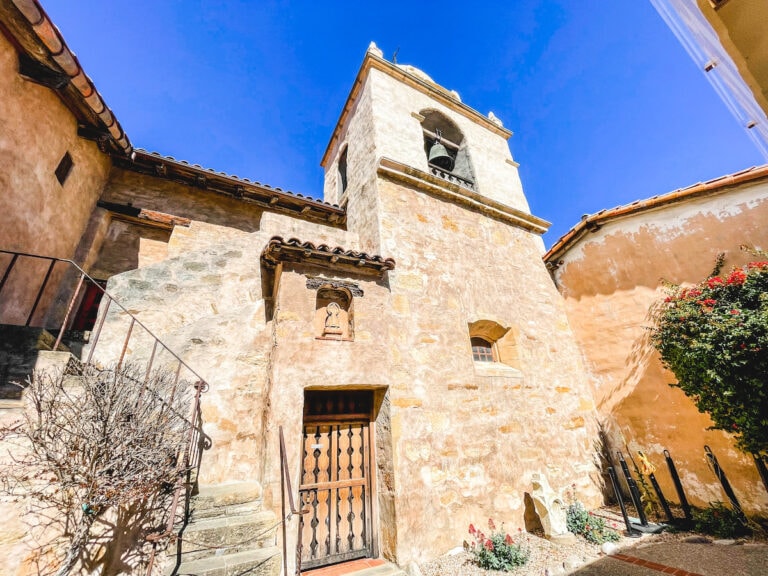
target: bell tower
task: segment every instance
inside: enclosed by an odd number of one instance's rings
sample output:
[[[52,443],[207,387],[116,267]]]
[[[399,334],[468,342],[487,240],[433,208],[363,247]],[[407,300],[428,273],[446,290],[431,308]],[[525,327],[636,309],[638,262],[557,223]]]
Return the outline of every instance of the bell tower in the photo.
[[[395,64],[383,59],[381,50],[371,42],[322,161],[325,172],[324,197],[326,201],[348,207],[351,229],[356,227],[367,250],[378,247],[374,212],[377,208],[374,191],[377,174],[383,170],[417,171],[440,186],[444,184],[469,202],[489,203],[492,210],[511,211],[523,218],[530,215],[518,173],[518,164],[513,160],[507,141],[512,134],[493,113],[483,115],[462,102],[458,93],[440,86],[426,74],[413,66]]]
[[[594,436],[589,384],[579,351],[569,327],[563,303],[542,260],[544,248],[541,236],[550,224],[530,213],[508,142],[511,132],[492,114],[484,115],[464,104],[457,93],[440,86],[419,69],[386,61],[374,45],[368,50],[323,159],[326,200],[346,207],[348,232],[358,239],[356,250],[392,257],[398,264],[376,282],[385,299],[378,307],[356,307],[355,340],[376,347],[379,361],[367,382],[385,393],[376,424],[378,435],[390,444],[378,460],[376,486],[382,554],[401,565],[424,560],[435,551],[448,549],[463,537],[469,524],[490,510],[513,525],[524,525],[524,497],[535,474],[545,474],[554,488],[575,485],[585,501],[597,502],[601,495],[590,479],[594,466],[590,437]],[[377,337],[365,325],[381,327]]]

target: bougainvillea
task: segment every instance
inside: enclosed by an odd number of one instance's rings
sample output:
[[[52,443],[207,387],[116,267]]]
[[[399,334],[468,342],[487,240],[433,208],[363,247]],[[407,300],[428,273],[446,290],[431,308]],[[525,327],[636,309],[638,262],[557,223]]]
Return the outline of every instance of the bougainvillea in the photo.
[[[656,305],[653,314],[652,342],[661,355],[664,365],[674,373],[678,386],[693,400],[700,411],[708,414],[714,422],[713,428],[724,430],[734,435],[738,448],[751,453],[768,453],[768,261],[757,261],[733,270],[723,277],[716,273],[693,287],[670,286],[665,299]]]

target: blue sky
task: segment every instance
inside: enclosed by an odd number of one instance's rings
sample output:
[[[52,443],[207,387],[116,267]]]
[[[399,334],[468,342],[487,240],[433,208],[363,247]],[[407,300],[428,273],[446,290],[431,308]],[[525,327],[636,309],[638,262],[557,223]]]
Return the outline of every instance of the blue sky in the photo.
[[[665,192],[761,163],[760,155],[647,0],[580,1],[566,0],[518,0],[514,2],[331,2],[159,0],[125,2],[42,0],[43,4],[136,146],[308,195],[322,195],[320,160],[370,40],[374,40],[390,60],[397,49],[397,62],[416,65],[446,88],[458,90],[464,102],[484,113],[492,110],[514,134],[510,142],[533,213],[554,223],[544,242],[549,246],[584,214]]]

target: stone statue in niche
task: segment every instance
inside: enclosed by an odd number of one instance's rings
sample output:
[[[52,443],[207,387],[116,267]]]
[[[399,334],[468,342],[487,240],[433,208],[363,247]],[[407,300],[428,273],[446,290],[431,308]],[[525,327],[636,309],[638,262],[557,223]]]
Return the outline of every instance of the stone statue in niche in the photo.
[[[331,334],[341,334],[343,333],[340,320],[341,312],[341,308],[337,302],[330,302],[326,308],[326,316],[325,325],[323,333],[324,335]]]
[[[315,324],[315,337],[319,339],[340,340],[353,340],[352,297],[346,289],[324,285],[318,289],[317,293],[314,326]]]

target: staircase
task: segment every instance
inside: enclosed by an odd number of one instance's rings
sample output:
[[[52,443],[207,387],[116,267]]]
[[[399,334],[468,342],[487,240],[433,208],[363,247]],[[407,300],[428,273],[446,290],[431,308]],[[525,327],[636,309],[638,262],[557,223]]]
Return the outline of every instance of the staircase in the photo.
[[[49,362],[44,366],[40,364],[41,352],[47,352],[49,357],[59,354],[62,358],[61,367],[65,365],[70,356],[67,348],[60,345],[57,353],[52,352],[56,338],[44,329],[0,324],[0,405],[7,404],[12,407],[13,402],[2,402],[7,401],[20,400],[22,388],[13,382],[23,384],[28,376],[36,369],[41,369],[48,366]]]
[[[167,576],[278,576],[281,566],[281,549],[276,545],[277,521],[274,512],[262,510],[261,487],[258,483],[245,482],[240,483],[200,487],[199,494],[192,499],[190,518],[176,546],[169,548]]]

